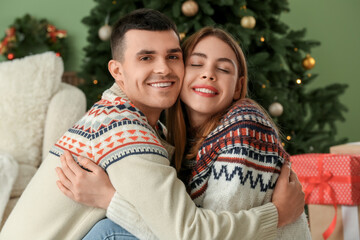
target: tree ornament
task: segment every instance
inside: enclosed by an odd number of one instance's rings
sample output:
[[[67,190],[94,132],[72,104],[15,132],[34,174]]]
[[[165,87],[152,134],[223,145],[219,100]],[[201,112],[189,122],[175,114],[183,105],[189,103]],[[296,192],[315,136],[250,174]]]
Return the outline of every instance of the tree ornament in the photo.
[[[268,111],[269,109],[270,114],[274,117],[278,117],[282,115],[283,111],[283,107],[279,102],[275,102],[270,105]]]
[[[188,0],[183,3],[181,8],[182,12],[185,16],[190,17],[195,16],[197,13],[199,8],[197,3],[196,2],[192,0]]]
[[[315,65],[315,60],[314,58],[309,55],[311,54],[307,54],[307,56],[303,59],[302,64],[303,68],[307,70],[308,70],[312,69]]]
[[[256,23],[256,19],[252,16],[245,16],[241,18],[241,25],[243,28],[252,29],[255,27]]]
[[[98,32],[99,37],[102,41],[106,41],[110,39],[112,30],[112,27],[107,24],[106,24],[100,28]]]
[[[179,34],[180,40],[181,41],[186,37],[186,33],[184,32],[182,32]]]

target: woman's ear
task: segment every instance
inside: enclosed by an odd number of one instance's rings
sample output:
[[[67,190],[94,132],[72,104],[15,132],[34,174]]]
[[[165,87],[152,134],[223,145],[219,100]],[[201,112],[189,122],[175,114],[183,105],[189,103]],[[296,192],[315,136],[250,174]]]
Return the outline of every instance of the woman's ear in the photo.
[[[244,86],[245,77],[243,76],[239,78],[236,84],[235,88],[234,97],[233,95],[233,100],[235,100],[235,101],[239,99],[240,99],[243,86]]]
[[[124,76],[122,70],[122,64],[118,61],[111,59],[108,63],[108,69],[110,73],[115,80],[118,85],[123,89],[124,85],[124,81],[123,76]]]

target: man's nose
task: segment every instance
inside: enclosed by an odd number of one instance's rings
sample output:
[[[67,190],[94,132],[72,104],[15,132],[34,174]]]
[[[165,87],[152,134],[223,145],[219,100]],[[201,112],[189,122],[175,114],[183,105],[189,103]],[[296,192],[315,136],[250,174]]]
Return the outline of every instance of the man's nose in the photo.
[[[154,73],[159,74],[165,74],[165,75],[171,72],[171,70],[169,66],[169,63],[165,60],[167,59],[159,59],[155,64],[154,69]]]

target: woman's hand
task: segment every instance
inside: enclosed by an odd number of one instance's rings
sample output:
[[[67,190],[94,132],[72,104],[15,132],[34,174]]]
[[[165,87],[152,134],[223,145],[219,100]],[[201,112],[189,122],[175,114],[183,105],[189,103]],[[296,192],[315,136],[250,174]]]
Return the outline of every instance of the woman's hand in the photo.
[[[291,170],[289,161],[282,165],[282,167],[280,175],[277,182],[273,193],[272,200],[273,204],[277,207],[278,213],[278,227],[281,227],[291,223],[295,222],[304,211],[305,199],[305,195],[302,189],[301,183],[299,181],[296,174]]]
[[[111,183],[109,178],[105,171],[91,160],[80,156],[78,158],[79,163],[85,168],[90,171],[87,171],[80,167],[75,161],[70,152],[64,150],[64,154],[60,156],[61,163],[62,167],[56,167],[56,172],[59,178],[60,179],[56,182],[59,189],[68,197],[75,201],[88,206],[107,209],[115,192],[115,190]]]

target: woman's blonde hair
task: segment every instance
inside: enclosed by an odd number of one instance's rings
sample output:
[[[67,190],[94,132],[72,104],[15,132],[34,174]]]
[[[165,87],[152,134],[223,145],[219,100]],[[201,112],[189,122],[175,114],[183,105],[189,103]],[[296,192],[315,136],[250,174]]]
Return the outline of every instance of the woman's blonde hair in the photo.
[[[182,46],[184,57],[184,61],[186,61],[188,57],[199,42],[206,37],[211,36],[218,38],[224,42],[232,49],[236,56],[237,62],[239,84],[241,84],[241,88],[240,99],[244,99],[247,94],[247,67],[244,54],[238,43],[228,33],[221,29],[212,27],[205,27],[192,35],[183,42]],[[187,119],[184,118],[184,113],[186,114],[185,108],[179,98],[174,106],[169,109],[166,115],[168,132],[167,140],[175,146],[175,152],[173,164],[175,168],[179,171],[181,167],[187,139],[186,124]],[[195,136],[195,144],[189,148],[188,154],[186,155],[186,159],[191,159],[195,158],[198,150],[207,136],[218,124],[221,118],[228,110],[227,108],[222,112],[220,112],[211,117],[206,123],[204,123],[200,129],[196,129],[197,134]],[[239,80],[243,78],[243,81]]]

